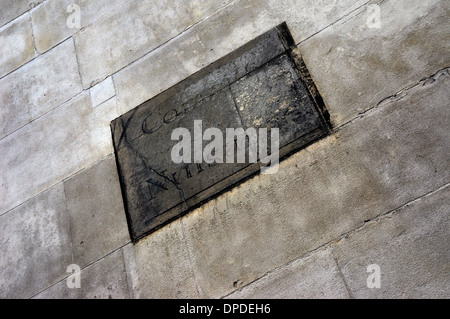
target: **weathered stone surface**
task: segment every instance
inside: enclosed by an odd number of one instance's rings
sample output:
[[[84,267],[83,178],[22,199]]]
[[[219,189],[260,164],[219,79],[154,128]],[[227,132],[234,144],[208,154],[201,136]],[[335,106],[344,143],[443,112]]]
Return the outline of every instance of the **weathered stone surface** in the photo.
[[[27,62],[32,59],[35,55],[33,44],[31,21],[28,15],[23,16],[0,30],[0,78],[4,76]]]
[[[274,26],[273,24],[264,28],[262,27],[253,32],[249,32],[244,28],[234,30],[236,21],[229,21],[233,17],[229,7],[235,8],[235,12],[243,8],[236,8],[236,1],[229,6],[209,19],[184,32],[182,37],[178,37],[169,43],[160,47],[149,54],[145,58],[140,60],[114,75],[120,103],[121,111],[127,111],[179,82],[194,73],[250,41]],[[254,14],[240,11],[239,16],[243,14],[242,19],[248,23],[255,22]],[[223,33],[227,37],[218,37]],[[233,43],[221,43],[228,40]],[[247,11],[255,10],[247,8]],[[149,82],[154,84],[149,86]]]
[[[2,0],[2,7],[0,13],[0,27],[19,16],[23,13],[29,10],[43,1],[44,0]]]
[[[135,244],[130,244],[123,247],[123,251],[130,289],[133,293],[133,298],[198,298],[195,279],[191,266],[187,249],[183,236],[179,221],[176,221],[163,228]]]
[[[145,10],[143,6],[137,6],[130,0],[121,11],[107,16],[92,25],[74,36],[78,56],[80,63],[80,70],[82,78],[83,87],[87,88],[135,60],[144,55],[144,53],[150,51],[158,46],[157,40],[147,22],[154,17],[145,15],[141,11],[141,16],[137,15],[141,10]],[[126,24],[121,19],[125,19],[130,22]]]
[[[113,97],[116,93],[115,92],[114,84],[112,80],[112,77],[109,77],[103,81],[90,89],[90,92],[92,107],[95,107],[99,105]]]
[[[221,58],[275,26],[285,21],[290,29],[296,42],[303,40],[338,20],[345,14],[363,4],[365,0],[329,0],[325,1],[303,0],[272,0],[268,1],[241,0],[233,2],[207,19],[187,30],[181,36],[174,39],[150,53],[143,58],[128,66],[114,75],[121,111],[124,113],[177,83],[208,65]]]
[[[343,0],[328,0],[319,2],[315,0],[266,0],[267,6],[266,7],[267,13],[264,17],[265,23],[275,25],[280,23],[286,21],[291,31],[295,42],[298,43],[314,35],[366,3],[368,0],[359,0],[353,1]],[[241,4],[237,3],[238,7]]]
[[[34,297],[38,299],[125,299],[130,298],[127,281],[122,251],[123,250],[119,249],[96,262],[81,270],[81,274],[80,288],[68,288],[67,283],[67,278],[61,281]],[[71,273],[66,273],[67,277]]]
[[[115,10],[125,2],[121,0],[51,0],[45,2],[37,8],[31,12],[33,23],[33,30],[35,38],[36,50],[41,53],[46,51],[95,21]],[[76,14],[70,5],[77,5],[80,9],[80,29],[68,26],[67,21],[72,21],[73,14]]]
[[[169,1],[159,1],[147,0],[140,2],[139,7],[132,1],[127,2],[121,9],[97,21],[90,26],[75,35],[75,40],[80,63],[80,69],[82,76],[83,87],[89,87],[94,83],[115,72],[146,54],[176,35],[191,25],[211,14],[227,2],[214,0],[173,3],[165,4]],[[175,11],[174,6],[178,7]]]
[[[450,9],[450,2],[435,0],[428,1],[414,0],[400,3],[387,1],[380,1],[381,16],[381,28],[368,28],[367,23],[368,17],[367,6],[362,7],[357,14],[328,28],[312,37],[300,45],[300,51],[327,105],[334,126],[339,126],[358,116],[358,114],[376,105],[384,98],[392,95],[423,77],[450,65],[450,35],[448,31],[448,13]]]
[[[178,127],[185,127],[191,130],[194,119],[202,118],[210,123],[222,124],[219,127],[240,127],[241,125],[229,92],[220,91],[211,98],[207,98],[200,103],[193,112],[169,124],[164,130],[160,130],[154,134],[146,134],[130,142],[117,151],[119,169],[123,182],[122,186],[126,192],[124,199],[130,223],[131,236],[134,240],[155,229],[180,213],[185,207],[183,202],[190,199],[204,189],[219,181],[223,178],[219,173],[234,174],[242,165],[231,166],[225,164],[226,168],[220,168],[217,164],[209,169],[207,164],[174,164],[171,159],[171,150],[176,142],[170,140],[171,131]],[[209,118],[204,117],[202,113],[206,108],[210,108]],[[221,119],[219,123],[213,119]]]
[[[258,177],[245,183],[255,183],[255,195],[248,190],[236,199],[233,192],[223,194],[224,209],[214,211],[217,205],[195,214],[199,224],[205,220],[204,215],[214,215],[217,225],[203,230],[197,241],[206,243],[203,251],[193,249],[194,265],[200,288],[207,286],[209,295],[223,296],[235,289],[234,281],[242,285],[301,255],[332,237],[362,224],[364,220],[403,204],[448,182],[448,110],[448,87],[437,81],[437,86],[419,102],[401,94],[380,107],[393,109],[366,117],[375,110],[368,111],[361,119],[358,115],[388,96],[448,65],[447,9],[440,14],[436,1],[381,1],[382,29],[366,29],[366,5],[340,23],[334,23],[367,0],[238,0],[114,74],[122,114],[194,73],[282,21],[286,21],[297,44],[312,36],[302,49],[310,70],[332,112],[335,125],[346,124],[338,129],[337,134],[298,154],[281,169],[289,171],[273,183],[263,184]],[[365,292],[366,268],[372,249],[382,263],[382,289],[387,296],[427,297],[449,292],[444,286],[448,270],[442,275],[440,265],[446,251],[436,254],[443,242],[442,227],[446,225],[436,214],[435,206],[426,204],[415,212],[433,211],[430,217],[402,210],[363,230],[337,245],[349,267],[341,263],[355,297],[379,295],[378,291]],[[103,124],[94,125],[94,132],[79,130],[79,125],[56,124],[54,116],[45,125],[26,130],[0,143],[0,215],[92,162],[86,158],[103,156],[104,143],[91,143],[102,130]],[[0,114],[9,113],[14,120],[20,117],[12,110],[21,110],[43,95],[40,85],[33,82],[29,87],[39,88],[8,110],[10,97],[32,91],[20,85],[0,92]],[[148,21],[159,28],[162,36],[172,37],[180,24],[170,13],[171,9],[182,10],[184,4],[155,1],[146,13],[161,4],[167,12],[155,11],[165,18]],[[2,0],[0,12],[0,25],[6,28],[15,23],[12,19],[28,10],[28,4],[42,1]],[[154,295],[164,295],[163,287],[172,283],[171,264],[176,270],[188,261],[172,256],[165,269]],[[56,31],[48,46],[60,35],[65,38],[64,30],[57,30],[56,25],[64,25],[66,17],[63,11],[49,13],[48,33]],[[44,279],[51,270],[45,258],[36,258],[31,270]],[[111,21],[116,31],[93,40],[91,44],[105,46],[122,31]],[[56,56],[41,64],[37,63],[34,78],[53,64],[64,63]],[[2,272],[9,255],[0,246],[0,280],[14,281]],[[13,238],[15,229],[4,223],[0,228],[0,239]],[[244,215],[255,211],[255,219],[240,218],[235,225],[227,222],[227,215]],[[30,296],[56,282],[50,280],[36,289],[29,285],[30,292],[16,288],[25,296]],[[143,265],[148,257],[155,266],[145,268],[149,275],[163,263],[153,259],[154,252],[141,259]],[[63,68],[42,78],[68,78]],[[97,70],[94,84],[106,78],[110,71]],[[399,212],[412,219],[390,225]],[[227,274],[215,281],[210,279],[218,265],[224,266],[217,271]],[[349,251],[352,245],[366,247],[358,257]],[[190,291],[193,286],[187,283],[169,291]],[[86,14],[98,15],[98,10],[82,10],[82,25]],[[90,148],[68,150],[89,140]],[[59,80],[41,86],[55,91]],[[66,0],[45,0],[49,8]],[[7,289],[2,284],[0,291],[15,295],[15,288]],[[219,237],[214,233],[224,224],[228,227]],[[32,61],[6,76],[12,76],[36,61]],[[110,274],[95,272],[110,283]],[[435,193],[432,197],[446,204],[445,199]],[[408,238],[416,245],[413,250],[403,238]],[[0,121],[2,129],[8,124],[1,114]],[[32,16],[39,7],[20,17]],[[18,248],[13,251],[25,255],[25,249]],[[35,41],[45,43],[44,37],[37,36]],[[249,202],[248,206],[238,206],[238,201]],[[365,235],[374,241],[372,245],[366,243]],[[36,249],[26,250],[32,254],[41,248],[36,244]],[[448,6],[448,2],[441,0],[438,6]],[[66,129],[74,132],[74,136],[62,132]],[[107,2],[90,0],[86,4]],[[395,241],[399,246],[389,245],[388,241]],[[405,275],[399,271],[400,267],[407,270]],[[104,137],[110,142],[109,131]],[[126,17],[116,20],[124,23]],[[186,237],[190,230],[185,226]],[[422,242],[424,253],[420,253]]]
[[[249,74],[233,83],[230,87],[235,102],[245,128],[252,127],[259,128],[269,126],[279,128],[280,140],[280,145],[283,146],[305,135],[306,132],[312,132],[321,126],[321,119],[316,110],[314,103],[306,86],[301,80],[296,67],[288,55],[283,55],[279,58],[275,59],[267,64],[261,71]]]
[[[0,140],[0,168],[0,181],[0,212],[3,213],[41,192],[85,167],[89,166],[113,151],[109,122],[118,115],[117,105],[114,98],[92,110],[89,94],[83,93],[19,130]]]
[[[78,93],[82,90],[80,82],[79,74],[72,40],[68,40],[46,54],[38,57],[34,60],[12,73],[0,79],[0,103],[2,106],[0,109],[0,121],[2,125],[0,133],[0,139],[39,117],[63,103]]]
[[[71,226],[71,234],[74,262],[83,267],[97,260],[124,245],[130,241],[124,210],[114,155],[110,155],[93,166],[73,176],[64,182],[67,205]]]
[[[279,128],[281,156],[327,133],[327,126],[318,110],[321,106],[314,104],[314,97],[301,79],[308,77],[305,69],[300,70],[289,46],[293,43],[286,26],[282,25],[269,31],[243,47],[155,98],[141,105],[114,121],[112,127],[119,168],[132,238],[136,240],[237,182],[260,170],[259,164],[248,158],[249,145],[246,150],[247,157],[243,164],[236,164],[236,157],[231,164],[226,156],[225,140],[219,141],[222,152],[221,163],[208,165],[202,155],[200,161],[190,159],[189,163],[175,163],[172,157],[172,148],[179,142],[171,140],[172,132],[178,128],[186,128],[195,135],[194,120],[202,120],[201,135],[206,128],[219,128],[224,136],[227,128]],[[208,142],[204,142],[201,151]],[[256,153],[259,147],[255,145]]]
[[[65,276],[66,267],[72,263],[72,253],[70,241],[70,228],[65,205],[64,190],[62,182],[53,187],[0,217],[0,298],[28,298],[53,284]]]
[[[237,281],[245,285],[272,269],[279,267],[309,251],[335,239],[380,214],[388,212],[447,183],[450,179],[450,163],[448,159],[450,134],[447,128],[449,119],[447,92],[450,88],[450,75],[446,69],[412,89],[384,103],[361,118],[352,122],[330,136],[315,143],[280,163],[279,172],[274,175],[259,175],[182,218],[183,226],[199,288],[207,297],[221,297],[235,290],[233,283]]]
[[[450,230],[449,208],[450,204],[450,187],[447,186],[402,208],[390,215],[371,223],[340,241],[333,247],[333,252],[354,298],[448,298],[450,294]],[[370,273],[366,272],[367,266],[376,263],[380,268],[380,288],[367,288],[367,279]]]
[[[176,3],[170,0],[164,0],[160,1],[151,0],[142,2],[147,11],[142,11],[153,18],[146,21],[153,32],[159,43],[164,43],[176,36],[189,27],[207,18],[218,10],[232,1],[230,0],[196,0]]]
[[[348,292],[339,270],[329,249],[316,252],[310,256],[303,258],[270,273],[262,278],[231,294],[226,298],[239,299],[290,299],[294,298],[309,299],[326,299],[349,298]],[[240,283],[236,282],[237,287]]]

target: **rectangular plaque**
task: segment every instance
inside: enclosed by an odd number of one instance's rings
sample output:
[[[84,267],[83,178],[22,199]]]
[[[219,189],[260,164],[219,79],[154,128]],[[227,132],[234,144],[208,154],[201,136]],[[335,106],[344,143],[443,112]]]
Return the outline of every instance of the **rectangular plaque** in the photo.
[[[201,134],[208,128],[216,128],[223,132],[223,142],[228,128],[243,128],[268,129],[268,153],[271,149],[271,129],[279,128],[279,157],[283,158],[330,132],[328,115],[321,98],[295,46],[287,26],[283,23],[146,102],[112,121],[111,126],[121,185],[131,237],[134,241],[148,234],[252,175],[260,172],[261,158],[252,161],[249,154],[250,138],[246,140],[244,148],[248,154],[243,162],[225,160],[227,146],[223,145],[223,163],[199,161],[193,153],[191,162],[174,163],[171,151],[180,140],[172,140],[172,132],[178,128],[185,128],[191,133],[193,142],[195,133],[194,123],[201,120]],[[199,146],[201,150],[210,142],[204,139]],[[235,141],[237,152],[239,142]]]

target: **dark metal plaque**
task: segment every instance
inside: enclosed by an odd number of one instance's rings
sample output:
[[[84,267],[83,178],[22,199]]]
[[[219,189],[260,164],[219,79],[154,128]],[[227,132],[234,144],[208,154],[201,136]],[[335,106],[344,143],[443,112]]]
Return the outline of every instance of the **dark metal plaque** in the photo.
[[[206,163],[197,161],[174,163],[171,153],[178,140],[172,140],[172,132],[178,128],[185,128],[194,135],[194,121],[202,120],[201,133],[208,128],[217,128],[225,133],[228,128],[256,129],[267,128],[270,142],[270,131],[277,127],[279,132],[279,157],[282,158],[329,133],[328,115],[322,101],[296,48],[286,25],[276,27],[162,93],[112,121],[111,126],[120,179],[131,237],[135,241],[252,175],[260,172],[261,161],[251,161],[249,155],[241,162]],[[250,143],[248,138],[244,147],[248,151]],[[205,140],[201,145],[202,149],[210,142]]]

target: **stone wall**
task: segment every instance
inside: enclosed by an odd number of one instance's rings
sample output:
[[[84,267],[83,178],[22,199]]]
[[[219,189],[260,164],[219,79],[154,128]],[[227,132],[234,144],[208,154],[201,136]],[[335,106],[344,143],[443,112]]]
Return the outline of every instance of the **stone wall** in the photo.
[[[426,298],[450,296],[450,234],[449,230],[450,180],[450,111],[450,66],[449,1],[435,0],[323,0],[122,1],[90,0],[3,0],[0,12],[0,298],[274,298]],[[120,189],[109,124],[115,118],[170,87],[285,20],[331,115],[333,133],[281,162],[278,174],[258,175],[136,243],[131,243]],[[69,289],[66,282],[70,263],[81,266],[81,289]],[[381,271],[381,288],[367,288],[367,265],[378,264]],[[67,23],[72,14],[66,8],[75,3],[81,10],[80,29]],[[373,3],[380,7],[380,28],[368,27]]]

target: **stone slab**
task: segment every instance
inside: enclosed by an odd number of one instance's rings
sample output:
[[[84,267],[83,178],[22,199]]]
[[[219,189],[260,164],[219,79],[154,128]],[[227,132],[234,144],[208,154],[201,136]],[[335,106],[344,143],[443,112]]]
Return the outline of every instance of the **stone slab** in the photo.
[[[194,120],[203,120],[201,132],[210,127],[218,128],[225,134],[227,128],[279,128],[281,157],[326,134],[329,128],[321,114],[326,110],[316,102],[321,98],[316,93],[301,59],[294,53],[293,41],[285,24],[271,30],[157,97],[146,102],[113,121],[112,128],[127,213],[129,217],[131,234],[135,240],[152,231],[243,179],[259,171],[260,165],[249,161],[248,154],[244,163],[230,162],[222,156],[223,163],[206,164],[203,158],[195,164],[191,157],[189,162],[175,163],[171,157],[172,149],[177,142],[171,140],[172,131],[178,128],[186,128],[193,134]],[[224,142],[219,142],[224,152]]]
[[[139,6],[135,5],[134,1],[128,1],[121,8],[98,20],[74,36],[80,63],[80,70],[82,77],[83,87],[87,88],[143,56],[180,33],[190,26],[205,18],[223,6],[227,1],[210,0],[206,1],[192,1],[175,3],[167,0],[163,1],[146,0],[140,2]]]
[[[236,290],[234,283],[239,282],[244,286],[272,270],[298,258],[304,254],[338,238],[342,235],[363,225],[365,221],[393,210],[448,183],[450,179],[450,163],[448,159],[450,134],[447,128],[450,114],[448,110],[448,93],[450,89],[450,74],[447,69],[423,81],[413,88],[394,98],[387,100],[374,110],[346,125],[331,135],[313,144],[282,162],[277,174],[257,176],[188,214],[181,219],[199,289],[206,297],[219,298],[227,295]]]
[[[31,18],[27,15],[23,16],[0,30],[0,41],[1,45],[0,50],[0,78],[21,66],[35,57],[31,24]]]
[[[64,188],[62,182],[53,187],[0,217],[0,298],[29,298],[57,282],[65,276],[66,267],[72,263],[72,251],[70,239],[70,227],[65,204]]]
[[[274,271],[227,296],[230,299],[341,299],[350,297],[342,277],[330,250],[327,249],[318,251],[307,257],[298,260],[288,265]],[[239,282],[236,282],[236,286],[239,286]]]
[[[370,224],[337,243],[333,248],[333,252],[340,267],[353,297],[358,298],[406,299],[449,298],[450,294],[450,213],[450,186],[447,186],[402,208],[390,215]],[[374,271],[367,273],[367,267],[373,264],[380,266],[380,288],[368,288],[367,279]]]
[[[265,13],[262,17],[267,24],[277,24],[286,21],[292,33],[293,38],[297,44],[315,35],[367,3],[367,0],[358,0],[354,1],[342,0],[327,0],[319,2],[315,0],[266,0],[264,6]],[[242,6],[244,10],[247,6],[244,1],[244,4],[237,3],[237,6]],[[251,10],[257,11],[258,9],[255,4]],[[258,1],[250,0],[256,3]]]
[[[271,0],[267,1],[249,0],[241,0],[232,2],[211,16],[183,32],[182,36],[178,36],[165,44],[150,52],[142,58],[120,70],[114,75],[121,111],[124,113],[174,85],[208,65],[230,53],[273,27],[286,21],[296,43],[304,40],[335,22],[365,3],[365,0],[328,0],[324,1],[304,0]]]
[[[126,244],[130,241],[121,195],[114,155],[111,154],[99,162],[64,181],[68,212],[71,225],[71,233],[74,261],[79,267],[84,267]]]
[[[44,1],[45,0],[2,0],[2,9],[0,12],[0,27],[16,18],[27,11]]]
[[[401,90],[414,84],[418,79],[432,74],[443,68],[450,66],[450,34],[448,30],[448,13],[450,9],[450,2],[435,0],[427,1],[413,0],[408,2],[372,1],[347,17],[300,44],[300,51],[329,110],[334,128],[351,120],[367,110],[375,106],[386,97],[394,95]],[[369,28],[367,24],[369,17],[368,5],[380,3],[380,28]]]
[[[114,85],[112,78],[113,77],[109,77],[105,79],[105,80],[98,84],[93,87],[89,90],[90,92],[92,107],[96,107],[116,95]]]
[[[128,282],[134,298],[142,299],[153,298],[199,298],[195,278],[189,258],[189,254],[184,239],[181,226],[179,221],[176,221],[163,228],[135,244],[130,244],[123,247],[124,258],[128,276]]]
[[[119,0],[58,0],[56,1],[46,1],[30,13],[33,20],[33,30],[36,48],[39,53],[43,53],[97,20],[117,9],[126,2]],[[68,19],[72,24],[74,15],[78,13],[72,8],[73,4],[79,7],[79,16],[80,28],[67,23]]]
[[[49,288],[36,295],[33,299],[129,299],[131,295],[128,289],[127,276],[124,263],[122,249],[119,249],[85,268],[82,268],[80,274],[80,288],[69,288],[67,284],[67,278],[61,281]],[[71,274],[66,272],[66,277]]]
[[[93,109],[90,105],[89,93],[82,93],[21,129],[0,140],[0,153],[4,155],[0,156],[0,181],[0,215],[28,199],[40,193],[53,185],[86,167],[91,165],[113,152],[109,122],[118,115],[117,104],[114,98]]]
[[[72,39],[69,39],[44,55],[39,56],[19,69],[0,79],[0,103],[2,106],[0,109],[0,121],[2,125],[0,132],[0,139],[13,132],[46,113],[67,101],[82,90],[80,80],[76,58]]]

